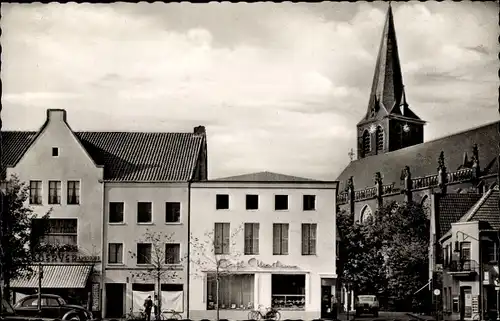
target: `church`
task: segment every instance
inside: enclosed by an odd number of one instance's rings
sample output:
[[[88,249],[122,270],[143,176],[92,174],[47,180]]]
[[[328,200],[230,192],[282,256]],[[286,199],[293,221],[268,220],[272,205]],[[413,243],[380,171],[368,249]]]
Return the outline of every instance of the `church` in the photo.
[[[500,150],[500,122],[497,121],[430,141],[424,142],[424,127],[427,123],[417,115],[416,110],[406,99],[392,10],[389,5],[375,68],[368,106],[365,116],[357,123],[357,159],[350,162],[337,178],[340,184],[337,205],[350,213],[361,222],[374,213],[384,202],[412,200],[429,206],[432,193],[483,193],[496,181],[499,170],[498,157]]]

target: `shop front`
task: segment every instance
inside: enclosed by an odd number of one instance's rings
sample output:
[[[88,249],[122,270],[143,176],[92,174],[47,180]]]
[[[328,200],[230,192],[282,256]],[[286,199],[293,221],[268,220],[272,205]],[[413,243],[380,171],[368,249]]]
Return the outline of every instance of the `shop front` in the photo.
[[[266,263],[253,258],[247,261],[242,261],[234,271],[229,272],[225,271],[219,275],[219,292],[217,296],[217,277],[213,271],[205,271],[202,278],[192,278],[190,282],[190,318],[215,318],[218,304],[219,308],[220,318],[235,319],[247,319],[250,311],[257,309],[264,313],[267,307],[279,310],[282,319],[312,319],[321,317],[321,298],[327,286],[329,291],[328,301],[332,299],[330,295],[335,291],[335,279],[323,279],[320,274],[304,270],[295,265],[285,265],[278,261],[270,263]]]
[[[85,257],[70,253],[66,253],[53,260],[48,259],[35,265],[31,266],[33,273],[26,273],[25,275],[11,281],[10,285],[13,295],[14,303],[26,295],[38,293],[41,286],[41,293],[60,295],[68,303],[82,306],[92,311],[95,316],[99,316],[101,308],[100,305],[101,294],[100,283],[101,274],[96,263],[100,257]]]

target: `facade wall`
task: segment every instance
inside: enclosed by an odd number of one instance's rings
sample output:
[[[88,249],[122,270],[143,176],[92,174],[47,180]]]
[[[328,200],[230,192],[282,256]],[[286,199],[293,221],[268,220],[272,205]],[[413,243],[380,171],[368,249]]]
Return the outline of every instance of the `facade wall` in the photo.
[[[215,222],[228,222],[233,233],[246,223],[259,223],[259,255],[236,255],[244,253],[244,231],[235,234],[233,239],[234,243],[229,257],[244,264],[234,273],[246,273],[254,275],[254,307],[262,306],[271,307],[272,277],[276,274],[301,274],[305,276],[305,309],[300,311],[280,311],[282,318],[315,318],[320,316],[321,293],[322,277],[324,283],[330,281],[331,293],[335,293],[336,265],[335,191],[334,184],[327,186],[308,184],[209,183],[193,183],[192,196],[191,221],[196,223],[191,225],[191,235],[207,241],[206,233],[213,232]],[[207,271],[214,268],[191,263],[190,294],[190,318],[213,318],[216,312],[212,310],[207,311]],[[289,223],[289,255],[273,255],[273,223]],[[317,223],[316,255],[301,255],[301,223]],[[274,194],[289,194],[289,210],[274,211]],[[247,318],[249,310],[225,309],[221,311],[221,318]],[[246,210],[245,205],[246,194],[259,194],[259,210]],[[302,202],[304,195],[316,195],[316,211],[303,211]],[[216,194],[229,194],[229,210],[216,210]],[[277,263],[294,267],[259,267],[257,261],[270,265]],[[210,246],[206,246],[205,252],[210,253]],[[195,258],[198,254],[192,252],[190,257]]]
[[[147,271],[144,265],[137,264],[137,259],[130,253],[137,253],[137,243],[144,241],[144,234],[148,231],[161,233],[166,236],[161,242],[180,243],[180,256],[182,260],[187,255],[188,243],[189,190],[187,183],[106,183],[105,190],[104,224],[106,244],[104,245],[105,253],[103,257],[105,264],[104,284],[124,284],[123,299],[123,314],[128,313],[133,309],[137,309],[133,305],[133,284],[156,284],[154,277],[145,278],[137,274]],[[186,259],[179,264],[172,265],[176,275],[170,273],[161,280],[162,284],[172,283],[183,284],[183,304],[187,304],[187,278]],[[137,223],[137,202],[152,202],[152,223]],[[124,202],[124,223],[109,223],[110,202]],[[166,223],[165,217],[166,213],[165,202],[180,202],[180,223]],[[109,263],[108,248],[108,243],[123,243],[123,263]],[[186,307],[182,313],[186,315]],[[105,285],[103,291],[107,291]]]

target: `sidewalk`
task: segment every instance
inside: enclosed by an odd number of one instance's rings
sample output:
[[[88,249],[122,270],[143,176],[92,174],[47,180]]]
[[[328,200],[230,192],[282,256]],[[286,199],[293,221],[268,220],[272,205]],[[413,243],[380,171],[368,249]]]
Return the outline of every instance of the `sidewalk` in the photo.
[[[423,315],[412,313],[407,313],[408,316],[414,319],[416,319],[422,321],[434,321],[435,319],[435,317],[427,315]]]

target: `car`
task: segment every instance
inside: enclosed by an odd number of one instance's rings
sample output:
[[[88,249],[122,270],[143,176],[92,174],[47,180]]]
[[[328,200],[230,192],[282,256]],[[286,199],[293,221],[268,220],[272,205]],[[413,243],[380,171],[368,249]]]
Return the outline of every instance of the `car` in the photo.
[[[355,304],[356,316],[360,316],[360,315],[365,313],[374,315],[374,317],[378,317],[379,307],[379,302],[376,296],[374,295],[359,295],[356,297]]]
[[[22,298],[15,304],[14,309],[18,315],[28,317],[37,317],[59,319],[64,321],[68,320],[85,321],[94,320],[92,313],[83,307],[78,305],[70,305],[59,295],[41,293],[41,312],[38,311],[38,294],[30,295]]]
[[[2,309],[0,312],[0,321],[61,321],[58,319],[49,319],[37,317],[32,317],[34,318],[29,317],[21,316],[16,313],[12,306],[7,300],[3,299],[2,300]]]

